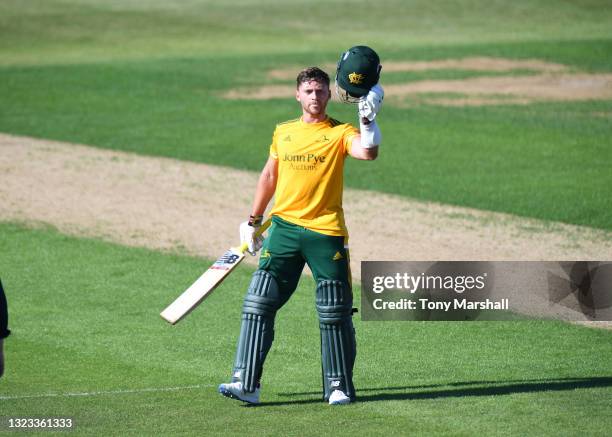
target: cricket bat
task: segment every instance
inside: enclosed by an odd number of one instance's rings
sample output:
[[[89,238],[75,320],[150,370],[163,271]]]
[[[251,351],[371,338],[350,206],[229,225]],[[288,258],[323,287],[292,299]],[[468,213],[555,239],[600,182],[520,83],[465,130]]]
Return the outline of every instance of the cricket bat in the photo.
[[[244,243],[239,247],[235,248],[231,248],[227,251],[183,293],[179,297],[160,313],[161,317],[170,323],[174,325],[188,314],[194,309],[207,297],[212,293],[215,289],[240,263],[244,258],[248,247],[248,243]],[[271,225],[271,219],[267,219],[255,233],[255,237],[259,237]]]

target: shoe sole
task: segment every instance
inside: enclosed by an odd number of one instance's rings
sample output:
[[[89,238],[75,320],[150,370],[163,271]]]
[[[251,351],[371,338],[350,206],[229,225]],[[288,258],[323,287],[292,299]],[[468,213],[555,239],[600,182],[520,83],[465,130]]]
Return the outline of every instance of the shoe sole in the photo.
[[[349,399],[341,401],[330,402],[329,405],[346,405],[351,403],[351,400]]]
[[[228,390],[223,388],[218,388],[218,392],[224,396],[233,399],[238,400],[245,403],[252,405],[256,405],[260,402],[253,402],[239,397],[232,392]]]

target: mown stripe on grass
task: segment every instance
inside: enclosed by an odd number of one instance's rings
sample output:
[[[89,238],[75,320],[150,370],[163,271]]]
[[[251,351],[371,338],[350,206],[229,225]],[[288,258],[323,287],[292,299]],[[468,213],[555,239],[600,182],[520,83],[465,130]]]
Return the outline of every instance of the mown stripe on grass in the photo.
[[[125,389],[101,391],[85,392],[50,393],[43,393],[27,395],[7,396],[0,396],[0,400],[12,400],[38,398],[65,397],[84,397],[110,395],[116,395],[133,394],[157,392],[170,392],[186,390],[190,390],[216,387],[213,385],[194,385],[190,386],[168,387],[158,387],[135,389]]]

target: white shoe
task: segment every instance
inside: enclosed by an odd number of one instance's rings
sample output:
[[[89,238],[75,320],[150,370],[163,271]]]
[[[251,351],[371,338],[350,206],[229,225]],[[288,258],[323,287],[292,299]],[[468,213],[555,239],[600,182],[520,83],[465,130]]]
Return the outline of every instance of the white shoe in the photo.
[[[351,402],[350,398],[343,392],[340,390],[334,390],[331,394],[329,398],[329,405],[342,405],[347,404]]]
[[[219,393],[225,396],[230,398],[239,400],[247,403],[254,404],[258,404],[260,396],[260,388],[256,388],[255,392],[245,392],[243,389],[242,382],[238,381],[237,382],[227,383],[220,384],[218,388]]]

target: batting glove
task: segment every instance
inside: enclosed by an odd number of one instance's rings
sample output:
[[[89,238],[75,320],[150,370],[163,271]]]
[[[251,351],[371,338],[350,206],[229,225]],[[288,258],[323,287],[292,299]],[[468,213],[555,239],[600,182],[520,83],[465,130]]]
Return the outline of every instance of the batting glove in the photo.
[[[248,245],[247,251],[252,255],[255,256],[257,252],[261,249],[264,239],[262,236],[255,237],[255,234],[261,225],[259,224],[249,224],[249,222],[244,222],[240,224],[239,232],[240,230],[240,240],[242,245],[245,241]]]
[[[358,104],[358,111],[360,119],[365,118],[370,121],[374,120],[382,105],[384,97],[384,90],[379,84],[375,84],[370,90],[366,96],[361,98]]]

